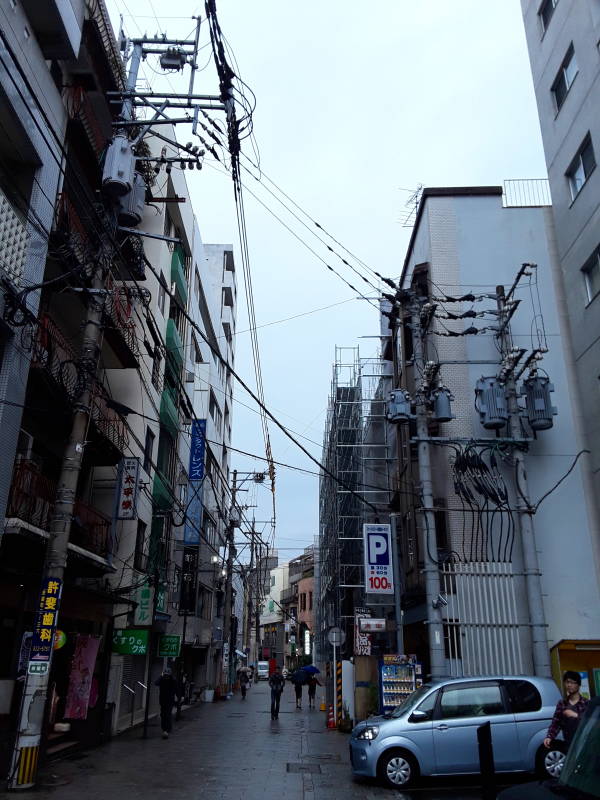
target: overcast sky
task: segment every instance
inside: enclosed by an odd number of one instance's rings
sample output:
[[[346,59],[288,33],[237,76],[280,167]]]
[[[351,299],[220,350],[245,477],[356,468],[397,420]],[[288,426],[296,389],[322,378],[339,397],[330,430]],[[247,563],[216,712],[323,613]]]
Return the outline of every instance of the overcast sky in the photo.
[[[546,175],[519,0],[373,0],[368,5],[354,0],[252,0],[216,0],[219,23],[237,62],[237,71],[256,96],[254,130],[263,172],[354,255],[385,276],[398,278],[411,231],[403,225],[411,192],[418,186],[500,185],[508,178],[538,178]],[[285,426],[307,438],[300,439],[319,460],[336,346],[359,347],[362,358],[376,353],[378,332],[378,315],[246,191],[245,206],[266,405]],[[239,297],[236,369],[254,386],[236,221],[231,180],[207,157],[203,171],[186,174],[203,241],[235,244]],[[318,477],[277,467],[277,542],[281,562],[299,553],[318,533]],[[106,0],[116,26],[121,12],[128,36],[166,32],[169,38],[188,36],[193,30],[192,14],[204,15],[204,4],[186,0]],[[243,182],[305,242],[361,292],[375,298],[375,293],[280,206],[247,172]],[[264,456],[261,425],[252,400],[237,386],[234,393],[233,447]],[[271,425],[271,440],[275,460],[316,471],[307,457]],[[209,46],[203,48],[195,88],[198,93],[219,94]],[[271,517],[270,491],[254,486],[239,501],[259,506],[245,512],[263,522]],[[232,466],[242,471],[264,469],[264,462],[233,453]],[[153,87],[158,86],[157,63],[149,58],[142,72]],[[169,78],[174,91],[187,91],[188,71],[183,78]],[[209,42],[208,25],[201,27],[201,47]],[[255,161],[249,140],[242,150]],[[182,126],[179,140],[190,140]],[[346,253],[331,243],[341,254],[358,267]]]

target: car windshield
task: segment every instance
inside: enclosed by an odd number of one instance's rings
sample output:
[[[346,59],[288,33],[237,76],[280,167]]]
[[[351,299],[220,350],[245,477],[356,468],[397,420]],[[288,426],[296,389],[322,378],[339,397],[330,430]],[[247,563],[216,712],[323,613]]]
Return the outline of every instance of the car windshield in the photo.
[[[424,684],[414,691],[403,700],[402,703],[395,707],[391,713],[391,717],[397,718],[404,714],[407,711],[415,707],[429,690],[432,688],[432,684]]]
[[[574,790],[585,793],[584,797],[600,798],[600,704],[596,703],[593,708],[590,708],[580,724],[571,745],[559,779],[559,784]]]

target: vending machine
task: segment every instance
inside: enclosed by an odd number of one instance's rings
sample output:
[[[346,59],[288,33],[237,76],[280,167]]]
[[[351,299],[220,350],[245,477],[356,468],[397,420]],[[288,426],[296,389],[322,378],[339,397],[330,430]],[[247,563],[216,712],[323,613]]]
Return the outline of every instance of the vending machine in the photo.
[[[379,663],[379,682],[380,710],[382,714],[392,711],[396,707],[410,694],[422,684],[422,673],[421,664],[417,662],[415,656],[399,655],[384,655]]]

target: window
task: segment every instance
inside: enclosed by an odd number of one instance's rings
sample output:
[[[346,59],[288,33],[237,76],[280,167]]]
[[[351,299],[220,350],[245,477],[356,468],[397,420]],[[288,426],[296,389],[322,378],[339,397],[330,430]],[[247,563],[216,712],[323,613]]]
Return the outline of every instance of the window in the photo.
[[[275,586],[275,582],[276,580],[275,575],[271,575],[271,587]]]
[[[234,272],[234,266],[233,251],[229,250],[224,250],[224,270]]]
[[[578,67],[575,57],[573,44],[571,43],[557,75],[551,88],[554,99],[557,112],[559,111],[578,72]]]
[[[159,282],[158,305],[159,310],[163,316],[165,315],[166,297],[166,281],[162,272],[161,271]]]
[[[542,706],[541,697],[536,687],[528,681],[524,680],[508,680],[504,682],[509,698],[511,710],[514,713],[535,712],[540,710]]]
[[[154,351],[152,367],[152,371],[151,380],[154,387],[160,392],[161,386],[161,364],[162,360],[160,352],[157,346]]]
[[[571,197],[574,200],[583,187],[596,165],[594,152],[590,135],[588,133],[568,169],[566,173],[571,192]]]
[[[147,524],[138,519],[137,527],[136,542],[134,560],[134,568],[142,572],[147,572],[147,567],[146,538]]]
[[[306,611],[306,593],[301,593],[300,598],[300,610],[302,611]]]
[[[192,342],[194,354],[194,359],[195,363],[203,363],[203,360],[200,348],[197,341],[196,337],[192,334]]]
[[[313,608],[313,592],[309,592],[309,610],[312,610]]]
[[[582,269],[584,276],[586,287],[588,302],[590,302],[600,291],[600,244],[595,250]]]
[[[144,455],[143,468],[149,476],[151,473],[153,450],[155,435],[151,429],[147,426],[146,431],[144,450]]]
[[[440,717],[446,719],[479,716],[486,716],[505,713],[499,685],[490,684],[484,685],[458,687],[445,689],[442,695],[440,706]]]
[[[547,30],[555,8],[559,0],[543,0],[538,11],[538,16],[539,16],[543,33]]]
[[[424,722],[432,719],[436,703],[438,692],[434,691],[422,701],[422,703],[415,709],[427,715],[424,719],[420,719],[409,717],[408,722]]]
[[[200,302],[200,278],[199,273],[196,267],[194,277],[194,293],[198,302]]]
[[[222,424],[222,413],[219,407],[215,397],[212,391],[210,392],[209,407],[209,413],[215,425],[216,428],[220,433]]]

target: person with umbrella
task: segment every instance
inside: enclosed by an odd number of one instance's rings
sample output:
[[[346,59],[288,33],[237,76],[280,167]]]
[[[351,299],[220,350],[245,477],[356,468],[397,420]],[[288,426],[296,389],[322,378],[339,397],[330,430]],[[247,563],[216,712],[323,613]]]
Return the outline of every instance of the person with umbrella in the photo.
[[[297,669],[292,675],[290,679],[294,687],[296,702],[296,709],[301,709],[302,693],[302,686],[308,679],[308,674],[302,669]]]
[[[302,668],[308,675],[308,692],[309,708],[315,708],[315,703],[316,687],[322,685],[316,676],[320,671],[312,665]]]

